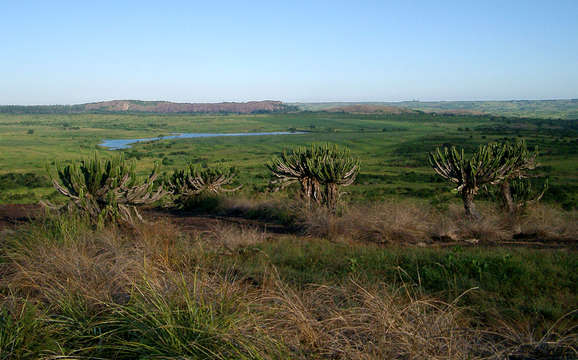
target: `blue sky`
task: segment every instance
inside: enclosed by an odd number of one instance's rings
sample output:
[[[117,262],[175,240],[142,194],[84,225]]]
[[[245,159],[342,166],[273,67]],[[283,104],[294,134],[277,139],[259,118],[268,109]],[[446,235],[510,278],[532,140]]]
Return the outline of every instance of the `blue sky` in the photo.
[[[578,98],[578,1],[513,1],[216,1],[25,1],[5,0],[0,2],[0,104],[67,104],[116,99],[164,100],[191,102],[236,101],[271,99],[287,101],[358,101],[535,99]]]

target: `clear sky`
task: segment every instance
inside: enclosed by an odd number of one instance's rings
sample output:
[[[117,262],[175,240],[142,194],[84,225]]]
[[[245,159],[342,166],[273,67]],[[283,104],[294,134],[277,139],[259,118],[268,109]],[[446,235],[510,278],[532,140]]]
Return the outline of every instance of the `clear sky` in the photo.
[[[66,1],[0,0],[0,104],[68,104],[117,99],[163,100],[186,102],[242,101],[251,100],[318,101],[482,100],[578,98],[578,0],[552,0],[368,1],[217,1]]]

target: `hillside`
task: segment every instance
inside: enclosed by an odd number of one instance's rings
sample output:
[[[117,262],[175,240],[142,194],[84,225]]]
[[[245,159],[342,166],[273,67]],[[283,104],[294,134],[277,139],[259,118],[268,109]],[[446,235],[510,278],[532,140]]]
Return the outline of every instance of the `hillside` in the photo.
[[[74,105],[23,106],[0,106],[0,113],[87,113],[91,112],[106,113],[112,112],[113,113],[124,112],[128,113],[137,112],[166,114],[171,113],[238,113],[243,114],[284,112],[297,109],[279,101],[260,101],[238,102],[206,103],[179,103],[164,101],[113,100],[108,101]]]
[[[406,108],[390,106],[379,105],[359,104],[351,105],[331,107],[323,110],[330,112],[340,112],[356,114],[370,114],[374,113],[391,114],[396,114],[415,113],[415,111]]]
[[[406,109],[449,114],[489,114],[498,116],[519,117],[569,119],[578,119],[578,99],[565,99],[561,100],[521,100],[499,101],[447,101],[429,102],[413,101],[391,102],[336,102],[314,103],[294,103],[290,105],[296,105],[299,109],[309,111],[332,111],[336,108],[349,108],[353,106],[374,106],[402,108]]]

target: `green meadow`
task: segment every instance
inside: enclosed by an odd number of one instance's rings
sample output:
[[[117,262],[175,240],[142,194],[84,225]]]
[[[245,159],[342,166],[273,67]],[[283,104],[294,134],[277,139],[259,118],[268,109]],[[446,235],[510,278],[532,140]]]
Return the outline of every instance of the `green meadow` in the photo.
[[[135,144],[129,149],[116,151],[138,160],[138,169],[144,174],[158,162],[166,172],[190,162],[209,165],[216,163],[224,163],[238,168],[244,194],[256,195],[267,190],[269,175],[264,165],[272,156],[294,146],[318,142],[330,142],[348,146],[361,160],[361,172],[355,185],[347,189],[349,201],[362,202],[390,197],[417,198],[438,201],[455,197],[450,186],[435,176],[427,163],[426,154],[439,146],[450,144],[464,147],[469,151],[481,144],[494,141],[525,139],[531,147],[540,149],[539,166],[535,173],[537,178],[548,177],[550,186],[544,200],[557,203],[567,209],[576,207],[578,190],[578,126],[575,121],[511,118],[488,116],[468,116],[429,114],[359,114],[312,112],[283,114],[229,115],[88,114],[0,115],[0,175],[3,188],[0,199],[4,203],[22,203],[35,202],[43,196],[55,196],[47,179],[46,166],[58,161],[71,161],[98,152],[105,154],[112,153],[98,145],[104,139],[124,139],[154,137],[184,132],[205,132],[214,133],[237,132],[306,131],[308,134],[292,135],[206,138],[167,140]]]

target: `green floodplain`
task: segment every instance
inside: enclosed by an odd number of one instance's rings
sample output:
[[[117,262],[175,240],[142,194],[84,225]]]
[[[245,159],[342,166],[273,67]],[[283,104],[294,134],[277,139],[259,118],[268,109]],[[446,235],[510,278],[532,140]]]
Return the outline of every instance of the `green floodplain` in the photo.
[[[543,201],[556,203],[567,209],[575,208],[578,197],[578,125],[575,121],[509,118],[489,116],[418,114],[392,114],[374,115],[316,112],[301,112],[284,114],[237,115],[180,115],[126,114],[16,115],[0,114],[0,185],[2,189],[0,203],[27,203],[55,193],[47,180],[46,165],[58,161],[73,161],[97,151],[106,154],[112,153],[97,145],[104,139],[125,139],[164,136],[176,133],[307,131],[302,135],[207,138],[167,140],[135,144],[130,149],[122,150],[128,158],[138,159],[138,169],[144,173],[158,161],[167,172],[188,162],[210,165],[220,163],[237,167],[244,192],[251,194],[261,193],[267,189],[269,174],[264,164],[272,157],[291,147],[316,142],[329,142],[348,146],[361,160],[361,171],[356,183],[347,189],[349,201],[359,202],[379,200],[385,197],[407,197],[438,201],[455,198],[451,186],[434,174],[427,162],[427,153],[442,145],[462,146],[467,150],[473,150],[479,145],[494,141],[525,139],[530,147],[539,147],[539,167],[535,170],[537,178],[549,177],[549,187]]]

